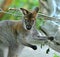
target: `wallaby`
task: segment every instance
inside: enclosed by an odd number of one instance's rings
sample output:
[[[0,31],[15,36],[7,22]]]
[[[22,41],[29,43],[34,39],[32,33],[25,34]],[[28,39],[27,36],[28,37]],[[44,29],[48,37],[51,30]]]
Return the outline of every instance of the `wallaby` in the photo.
[[[24,46],[26,46],[32,48],[34,50],[38,49],[37,48],[37,46],[29,43],[27,39],[29,36],[32,36],[32,33],[36,33],[38,35],[35,35],[35,37],[38,36],[38,38],[37,39],[33,39],[33,38],[30,40],[34,41],[32,40],[37,40],[38,41],[39,40],[40,42],[40,38],[43,39],[47,39],[52,41],[53,39],[53,37],[47,37],[47,38],[43,36],[44,37],[39,37],[38,34],[39,34],[35,27],[36,19],[37,14],[39,10],[39,8],[37,7],[32,11],[31,12],[23,8],[20,8],[20,10],[21,10],[23,14],[23,18],[20,20],[10,20],[0,21],[0,57],[18,57],[21,51],[23,50]]]
[[[34,45],[30,44],[26,41],[26,39],[34,28],[33,28],[35,25],[36,17],[39,10],[39,8],[37,7],[32,11],[31,12],[23,8],[20,8],[20,9],[22,12],[24,16],[23,15],[23,19],[17,21],[13,20],[13,21],[10,20],[0,21],[0,55],[1,53],[0,57],[14,57],[19,56],[17,54],[20,49],[20,52],[23,48],[25,46],[29,47],[35,50],[38,48]],[[5,50],[7,47],[7,51],[8,53],[5,52]]]

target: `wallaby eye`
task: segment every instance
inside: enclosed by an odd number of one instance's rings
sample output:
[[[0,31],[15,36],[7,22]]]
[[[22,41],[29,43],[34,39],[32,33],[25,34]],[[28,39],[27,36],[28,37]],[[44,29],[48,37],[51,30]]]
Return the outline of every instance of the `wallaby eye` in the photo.
[[[25,23],[29,22],[28,21],[28,19],[25,19]]]
[[[25,22],[29,21],[27,20],[29,19],[25,17]]]
[[[35,20],[32,20],[32,24],[34,21]]]

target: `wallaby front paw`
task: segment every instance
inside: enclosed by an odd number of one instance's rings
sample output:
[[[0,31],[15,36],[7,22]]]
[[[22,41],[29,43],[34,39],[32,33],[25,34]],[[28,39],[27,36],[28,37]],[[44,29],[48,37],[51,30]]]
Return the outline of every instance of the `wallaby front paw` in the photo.
[[[51,42],[52,41],[54,40],[54,36],[53,38],[52,36],[48,38]]]
[[[33,49],[34,50],[38,49],[37,48],[37,46],[34,45],[30,47]]]

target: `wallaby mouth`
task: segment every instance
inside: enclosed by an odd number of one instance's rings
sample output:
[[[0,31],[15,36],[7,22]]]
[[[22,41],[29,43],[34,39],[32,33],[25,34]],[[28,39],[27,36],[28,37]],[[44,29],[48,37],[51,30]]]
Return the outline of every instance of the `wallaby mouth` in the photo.
[[[33,27],[31,25],[26,25],[27,30],[29,30]]]

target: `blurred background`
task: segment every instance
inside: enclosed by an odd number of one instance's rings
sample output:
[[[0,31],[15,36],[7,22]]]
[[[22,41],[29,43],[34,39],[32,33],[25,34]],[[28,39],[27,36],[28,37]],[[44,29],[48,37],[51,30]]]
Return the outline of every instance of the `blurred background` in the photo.
[[[9,8],[18,8],[16,9],[22,8],[22,7],[30,10],[35,7],[38,6],[38,0],[33,0],[35,1],[29,0],[0,0],[0,6],[5,12],[4,17],[0,18],[0,20],[7,19],[20,19],[20,15],[21,17],[20,13],[21,14],[19,10],[9,10]],[[1,12],[0,14],[1,16]],[[7,13],[8,12],[10,13]],[[7,18],[7,16],[8,16],[8,17]]]
[[[38,14],[42,13],[48,15],[47,11],[44,9],[39,1],[40,0],[0,0],[0,20],[18,20],[22,19],[22,14],[19,9],[19,8],[23,8],[22,7],[26,9],[31,10],[38,6],[40,9],[39,13]],[[53,49],[46,45],[42,47],[42,48],[41,50],[41,45],[38,45],[37,43],[38,49],[35,51],[27,47],[24,48],[20,56],[21,57],[60,57],[60,53],[57,52],[53,50]],[[43,16],[42,18],[39,17],[41,16],[37,17],[36,24],[37,29],[39,29],[39,26],[44,23],[44,22],[43,18],[44,20]],[[40,1],[46,5],[46,9],[49,11],[47,6],[45,2],[46,0],[42,1]],[[46,55],[46,51],[49,47],[50,48],[50,52],[47,54]],[[13,10],[9,8],[15,8],[18,10]]]

